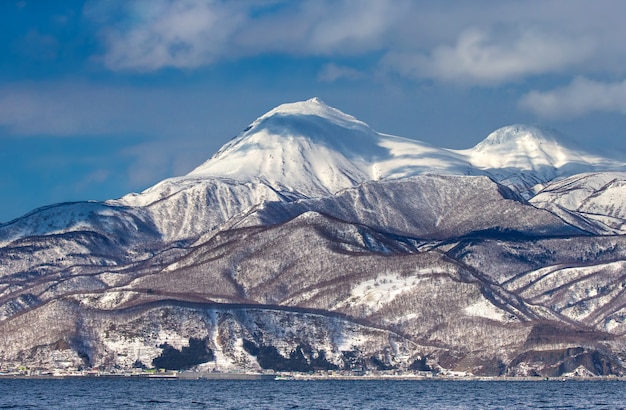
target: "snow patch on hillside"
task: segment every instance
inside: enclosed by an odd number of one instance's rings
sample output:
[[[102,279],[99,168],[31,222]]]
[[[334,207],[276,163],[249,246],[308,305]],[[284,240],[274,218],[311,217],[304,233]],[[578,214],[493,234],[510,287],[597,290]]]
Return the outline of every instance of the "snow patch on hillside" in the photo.
[[[492,320],[502,322],[507,322],[508,313],[498,308],[487,300],[486,299],[482,299],[464,309],[464,313],[469,316],[480,317],[486,318]]]
[[[340,306],[336,306],[333,311],[347,305],[363,305],[372,311],[377,311],[403,293],[408,292],[416,288],[423,281],[428,279],[428,276],[420,276],[434,273],[433,269],[425,269],[417,273],[417,276],[402,276],[390,273],[381,275],[376,278],[360,282],[351,290],[350,295]]]

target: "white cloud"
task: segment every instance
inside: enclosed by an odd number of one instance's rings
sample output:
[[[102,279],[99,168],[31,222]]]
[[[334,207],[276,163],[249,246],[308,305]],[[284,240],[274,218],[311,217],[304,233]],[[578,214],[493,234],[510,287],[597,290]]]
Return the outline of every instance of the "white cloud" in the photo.
[[[622,22],[626,4],[620,0],[606,0],[600,3],[583,0],[503,0],[496,2],[481,0],[470,2],[391,0],[310,0],[300,1],[278,0],[137,0],[130,2],[103,2],[94,0],[87,3],[85,16],[100,29],[104,46],[100,59],[109,69],[148,72],[165,68],[192,69],[217,63],[223,60],[278,53],[299,56],[358,57],[375,53],[385,54],[382,64],[385,69],[413,79],[429,79],[466,85],[499,85],[545,74],[626,73],[626,26]],[[361,71],[371,70],[370,63],[361,62],[350,66]]]
[[[318,80],[322,82],[334,82],[340,79],[355,80],[363,77],[365,75],[361,72],[351,67],[344,66],[340,66],[333,63],[329,63],[324,66],[318,75]]]
[[[152,71],[163,67],[192,68],[211,63],[222,54],[223,49],[228,43],[229,38],[242,21],[243,17],[238,8],[227,7],[220,1],[210,1],[182,0],[175,1],[163,0],[145,0],[126,3],[127,19],[122,23],[108,28],[104,35],[107,51],[103,58],[105,65],[112,70],[121,70],[128,69],[142,71]]]
[[[519,103],[520,107],[539,116],[552,118],[580,116],[594,111],[617,112],[626,114],[626,80],[620,82],[606,83],[590,80],[583,77],[577,77],[568,85],[564,87],[545,92],[533,91],[523,96]]]
[[[620,0],[606,0],[600,4],[581,0],[516,0],[460,2],[428,2],[404,0],[313,0],[305,1],[271,0],[137,0],[130,2],[89,2],[86,7],[86,16],[100,27],[104,44],[101,60],[109,69],[147,72],[167,68],[192,69],[231,59],[277,53],[300,56],[360,56],[377,52],[386,54],[382,64],[386,69],[414,79],[430,79],[467,85],[499,85],[549,73],[563,74],[613,71],[626,72],[626,28],[621,19],[626,7]],[[361,71],[367,70],[362,63],[350,65]]]
[[[102,35],[106,49],[101,59],[110,70],[152,71],[167,67],[182,68],[194,68],[211,64],[221,59],[279,52],[300,55],[358,54],[383,47],[388,31],[399,19],[408,2],[404,0],[326,0],[299,2],[281,1],[246,1],[226,2],[215,0],[142,0],[134,2],[121,3],[116,7],[105,7],[98,3],[91,3],[86,15],[103,26]]]
[[[399,21],[404,10],[408,9],[408,3],[403,0],[399,1],[379,0],[346,0],[325,2],[317,11],[318,18],[310,19],[311,14],[308,9],[303,9],[299,19],[309,26],[308,35],[303,39],[306,47],[312,52],[322,54],[331,54],[335,53],[350,54],[371,51],[388,45],[388,35]],[[291,45],[297,50],[298,42]],[[310,2],[309,4],[321,4],[314,2]]]
[[[462,32],[454,46],[438,46],[430,54],[390,52],[383,61],[383,65],[409,76],[434,79],[442,81],[474,85],[497,85],[521,79],[528,76],[559,71],[582,61],[591,55],[593,47],[590,40],[570,38],[549,34],[536,30],[525,29],[513,34],[507,33],[490,32],[473,28]]]

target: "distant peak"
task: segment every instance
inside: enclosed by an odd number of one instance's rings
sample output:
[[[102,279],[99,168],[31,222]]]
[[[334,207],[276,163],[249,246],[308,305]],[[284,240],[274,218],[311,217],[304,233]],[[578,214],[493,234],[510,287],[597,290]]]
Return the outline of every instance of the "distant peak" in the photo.
[[[489,134],[483,141],[476,145],[475,149],[481,150],[488,147],[499,146],[532,145],[542,145],[547,143],[561,145],[559,141],[562,139],[562,135],[551,129],[542,126],[521,124],[516,124],[503,127]]]
[[[555,130],[546,127],[520,124],[503,127],[493,132],[473,148],[468,151],[471,164],[481,169],[508,169],[531,170],[544,174],[546,169],[551,170],[549,175],[545,174],[542,178],[548,180],[556,176],[555,170],[568,165],[577,164],[587,166],[592,166],[604,160],[587,153],[579,148],[577,144]]]
[[[265,116],[275,113],[289,113],[287,114],[300,113],[307,114],[312,112],[317,113],[328,111],[340,111],[334,108],[329,106],[316,96],[312,98],[304,101],[298,101],[289,103],[285,103],[278,106],[268,112]]]
[[[253,125],[258,124],[270,118],[277,116],[281,117],[288,116],[316,116],[330,121],[343,127],[350,128],[359,127],[369,128],[366,124],[352,116],[341,111],[326,104],[318,96],[313,98],[303,101],[282,104],[276,107],[257,119]]]

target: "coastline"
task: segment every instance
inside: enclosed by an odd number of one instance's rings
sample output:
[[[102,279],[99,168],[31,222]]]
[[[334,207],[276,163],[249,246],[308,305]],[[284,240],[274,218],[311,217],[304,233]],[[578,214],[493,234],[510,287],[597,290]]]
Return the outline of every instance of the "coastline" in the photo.
[[[626,376],[562,376],[552,377],[530,376],[479,376],[465,375],[461,376],[409,374],[365,374],[361,375],[349,374],[315,374],[291,372],[271,373],[206,372],[180,372],[173,371],[156,373],[141,372],[115,373],[111,372],[43,373],[36,374],[0,373],[0,379],[58,380],[77,379],[121,379],[125,378],[132,379],[186,380],[245,380],[300,381],[327,381],[331,380],[344,381],[382,381],[386,380],[393,381],[476,381],[515,382],[526,381],[530,382],[547,381],[626,381]]]

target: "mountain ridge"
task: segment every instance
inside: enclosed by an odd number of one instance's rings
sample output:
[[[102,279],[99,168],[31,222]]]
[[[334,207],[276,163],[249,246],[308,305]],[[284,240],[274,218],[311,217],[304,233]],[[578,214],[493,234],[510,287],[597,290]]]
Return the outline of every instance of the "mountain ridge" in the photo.
[[[298,192],[307,196],[328,195],[366,181],[401,178],[429,173],[448,175],[486,175],[510,187],[528,199],[545,183],[558,177],[566,177],[580,172],[626,170],[626,163],[605,158],[567,147],[565,143],[558,140],[556,133],[536,126],[514,125],[500,128],[471,148],[460,150],[435,147],[424,142],[377,132],[360,120],[327,105],[317,98],[281,105],[255,120],[243,133],[225,145],[214,156],[182,178],[196,179],[209,178],[231,178],[241,182],[262,182],[280,191]]]
[[[327,105],[316,97],[306,101],[283,104],[258,118],[243,132],[225,145],[209,159],[184,176],[170,178],[160,182],[140,193],[131,193],[117,199],[104,202],[111,205],[145,206],[176,192],[200,184],[208,179],[248,183],[260,182],[281,193],[288,194],[298,193],[307,196],[325,195],[369,181],[395,179],[424,174],[453,175],[485,175],[505,185],[530,200],[547,182],[585,172],[626,171],[626,163],[569,148],[555,137],[558,133],[542,127],[519,124],[503,127],[493,132],[472,148],[456,150],[436,147],[424,142],[377,132],[360,120]],[[271,144],[261,144],[248,141],[261,132],[254,128],[276,116],[281,117],[281,124],[275,128],[299,128],[288,120],[290,115],[315,117],[342,127],[339,131],[354,130],[360,131],[347,137],[356,147],[344,142],[334,147],[329,144],[316,146],[315,139],[301,131],[298,137],[309,144],[297,143],[287,149],[280,145],[281,140],[294,138],[289,132],[275,134]],[[242,147],[249,159],[242,161],[242,156],[228,157]],[[346,137],[345,131],[333,134],[335,140]],[[25,217],[49,207],[43,207],[27,213]],[[329,140],[327,132],[316,134]],[[284,162],[291,162],[294,166],[283,168]],[[540,155],[527,155],[532,150],[538,151]],[[16,222],[9,221],[0,225],[5,226]],[[265,128],[262,137],[269,137]],[[256,149],[258,155],[250,155]],[[289,183],[281,182],[286,177]],[[273,151],[278,153],[274,159]]]
[[[163,180],[143,192],[108,201],[59,204],[41,208],[0,227],[0,371],[23,368],[76,370],[95,367],[113,370],[160,366],[164,357],[193,345],[206,353],[191,365],[166,361],[177,370],[215,371],[316,370],[462,372],[475,375],[552,376],[577,373],[626,375],[626,273],[626,174],[624,164],[575,150],[549,132],[536,127],[517,125],[500,128],[470,150],[452,150],[378,132],[355,118],[314,99],[282,105],[255,120],[248,128],[188,175]]]

